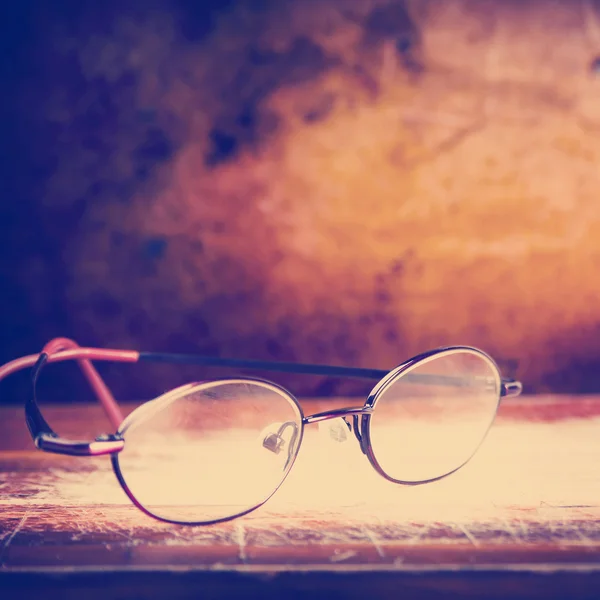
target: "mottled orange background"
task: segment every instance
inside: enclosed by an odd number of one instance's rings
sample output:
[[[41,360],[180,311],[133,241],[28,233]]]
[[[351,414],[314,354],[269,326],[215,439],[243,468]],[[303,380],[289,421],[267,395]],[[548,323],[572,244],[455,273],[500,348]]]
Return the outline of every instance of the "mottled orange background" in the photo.
[[[471,344],[490,352],[509,374],[522,378],[529,392],[600,390],[600,241],[600,2],[561,0],[345,0],[275,0],[207,3],[200,15],[190,2],[155,2],[85,7],[72,19],[40,11],[35,22],[39,33],[27,56],[37,67],[20,88],[16,115],[27,114],[28,155],[39,177],[28,184],[27,218],[21,216],[6,242],[18,264],[18,275],[8,279],[18,299],[23,335],[12,337],[3,354],[37,351],[47,336],[68,333],[84,344],[391,368],[412,355],[439,345]],[[293,380],[297,393],[341,392],[318,381]],[[117,379],[127,396],[144,387],[146,374]]]

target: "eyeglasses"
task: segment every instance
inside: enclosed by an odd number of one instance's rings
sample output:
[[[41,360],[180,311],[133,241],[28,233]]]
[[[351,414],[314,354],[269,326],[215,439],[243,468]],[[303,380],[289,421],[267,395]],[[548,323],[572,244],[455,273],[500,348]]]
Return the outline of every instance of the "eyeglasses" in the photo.
[[[412,485],[430,482],[454,473],[471,459],[484,439],[494,419],[502,397],[520,395],[522,383],[501,377],[497,364],[481,350],[461,346],[441,348],[411,358],[390,371],[345,367],[217,358],[196,355],[156,353],[82,347],[65,337],[49,341],[40,354],[26,356],[0,366],[0,379],[26,367],[32,367],[33,392],[25,403],[26,421],[36,447],[46,452],[82,456],[110,455],[115,475],[130,500],[146,514],[164,521],[187,524],[211,524],[247,514],[264,504],[279,488],[292,468],[301,446],[305,425],[341,417],[375,470],[390,482]],[[243,377],[235,377],[183,385],[137,407],[124,419],[115,399],[91,361],[174,363],[262,370],[378,380],[362,406],[339,408],[305,416],[297,399],[286,389],[266,380]],[[36,401],[36,383],[45,364],[76,359],[116,431],[89,441],[74,441],[58,436],[44,418]]]

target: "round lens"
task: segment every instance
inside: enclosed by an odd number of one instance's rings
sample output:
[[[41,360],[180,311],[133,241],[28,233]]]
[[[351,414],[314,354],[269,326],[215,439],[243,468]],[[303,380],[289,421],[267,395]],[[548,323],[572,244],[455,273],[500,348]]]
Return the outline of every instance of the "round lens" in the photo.
[[[399,482],[416,483],[438,478],[451,473],[466,463],[479,447],[494,419],[500,398],[501,380],[496,364],[486,355],[474,349],[449,349],[426,357],[405,370],[400,367],[396,374],[392,373],[380,388],[376,389],[373,403],[374,409],[369,419],[368,434],[371,445],[370,459],[388,478]]]
[[[236,379],[187,385],[138,407],[124,422],[119,431],[125,441],[125,448],[112,459],[116,473],[130,497],[152,515],[165,520],[186,523],[207,523],[238,516],[263,504],[277,489],[285,478],[296,456],[302,438],[302,414],[295,400],[279,387],[266,382]]]

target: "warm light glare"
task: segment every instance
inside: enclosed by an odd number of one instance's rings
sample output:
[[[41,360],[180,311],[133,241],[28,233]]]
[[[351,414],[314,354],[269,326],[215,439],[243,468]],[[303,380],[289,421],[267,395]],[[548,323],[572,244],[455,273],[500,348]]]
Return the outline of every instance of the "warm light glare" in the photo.
[[[278,454],[262,446],[268,434],[276,434],[281,424],[275,422],[258,434],[254,430],[236,429],[227,429],[201,436],[179,435],[175,432],[168,437],[155,435],[135,444],[135,450],[127,458],[126,482],[131,487],[134,494],[143,504],[156,510],[167,511],[169,506],[178,507],[195,507],[200,518],[217,514],[222,511],[241,512],[264,501],[266,492],[276,489],[281,481],[288,456],[285,446]]]
[[[121,427],[126,446],[118,457],[119,470],[132,497],[153,514],[169,520],[203,522],[225,518],[248,511],[266,501],[282,482],[292,464],[300,442],[302,418],[298,407],[286,392],[271,384],[246,380],[229,380],[192,384],[170,392],[133,412]]]
[[[485,436],[495,417],[500,394],[500,381],[496,367],[487,357],[476,352],[464,351],[447,354],[436,354],[417,364],[387,385],[376,398],[370,426],[370,439],[375,460],[384,472],[394,480],[415,482],[438,478],[458,468],[472,456]]]
[[[513,516],[517,506],[521,514],[543,514],[546,519],[564,520],[564,506],[600,507],[600,477],[591,465],[600,464],[600,442],[592,443],[600,429],[600,418],[573,419],[567,423],[516,422],[500,417],[471,461],[459,471],[438,482],[412,487],[391,483],[379,476],[362,453],[354,436],[340,419],[308,426],[297,461],[283,485],[264,506],[246,518],[263,519],[284,515],[292,519],[300,515],[318,517],[331,514],[348,521],[352,519],[401,522],[471,521],[478,519],[503,519]],[[132,518],[144,520],[122,492],[106,458],[94,459],[95,470],[86,473],[79,470],[56,470],[56,478],[51,486],[40,486],[37,476],[28,484],[24,479],[26,497],[0,500],[0,505],[8,502],[33,505],[93,506],[112,505],[131,507]],[[200,490],[205,483],[191,461],[180,469],[186,472],[188,482],[181,485]],[[175,476],[167,483],[154,480],[145,466],[141,484],[163,493],[164,488],[174,485]],[[213,458],[214,472],[229,464],[228,454],[216,453]],[[256,452],[262,452],[266,463],[281,458],[258,446]],[[156,437],[156,442],[169,445],[170,437]]]
[[[117,466],[131,499],[156,516],[174,521],[207,522],[234,516],[251,510],[268,500],[284,480],[296,457],[301,442],[303,419],[298,405],[285,390],[269,383],[245,379],[235,379],[191,384],[172,390],[134,411],[119,429],[126,445],[117,457]],[[378,385],[372,398],[373,414],[353,418],[355,435],[363,439],[363,448],[374,470],[395,481],[420,482],[441,477],[457,469],[471,457],[485,436],[496,412],[500,391],[499,373],[490,359],[478,351],[461,349],[433,354],[416,362],[408,368],[392,372]]]

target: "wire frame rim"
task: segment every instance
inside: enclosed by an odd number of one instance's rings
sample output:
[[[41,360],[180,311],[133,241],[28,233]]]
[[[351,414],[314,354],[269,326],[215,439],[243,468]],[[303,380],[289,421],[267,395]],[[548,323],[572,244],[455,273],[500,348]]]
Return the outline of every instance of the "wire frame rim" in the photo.
[[[226,522],[246,515],[258,509],[270,500],[282,486],[291,471],[300,451],[304,435],[304,414],[297,398],[286,389],[275,383],[264,379],[245,377],[237,378],[221,378],[195,384],[188,384],[167,392],[162,395],[148,401],[132,411],[124,420],[118,430],[118,435],[124,435],[129,428],[134,424],[136,411],[156,401],[164,400],[167,405],[186,395],[192,389],[203,389],[213,387],[217,384],[234,383],[247,383],[258,384],[263,387],[271,389],[279,393],[289,400],[296,409],[300,417],[298,439],[295,451],[285,470],[279,483],[268,496],[259,503],[249,508],[229,516],[206,520],[196,520],[192,521],[168,518],[155,513],[139,501],[126,482],[119,463],[119,457],[121,453],[115,453],[111,455],[111,464],[116,477],[123,490],[135,507],[148,516],[160,521],[173,524],[193,526],[203,526]],[[173,392],[180,392],[180,395],[173,396]],[[141,417],[146,413],[140,413],[137,418]],[[128,442],[125,437],[125,449]]]
[[[501,400],[501,391],[502,379],[500,369],[492,357],[485,352],[477,348],[469,346],[452,346],[432,350],[409,359],[394,369],[375,386],[366,400],[365,405],[373,408],[373,413],[363,415],[361,423],[361,435],[364,441],[365,453],[374,469],[387,480],[393,483],[409,486],[421,485],[441,480],[453,474],[465,466],[475,455],[485,440],[495,420]],[[380,465],[373,450],[371,431],[371,419],[376,410],[376,405],[378,401],[389,388],[400,380],[404,375],[420,365],[442,356],[449,356],[463,353],[477,355],[488,363],[496,377],[497,395],[495,406],[492,416],[480,440],[470,455],[463,462],[453,469],[438,476],[419,480],[405,480],[394,478],[387,473]]]

